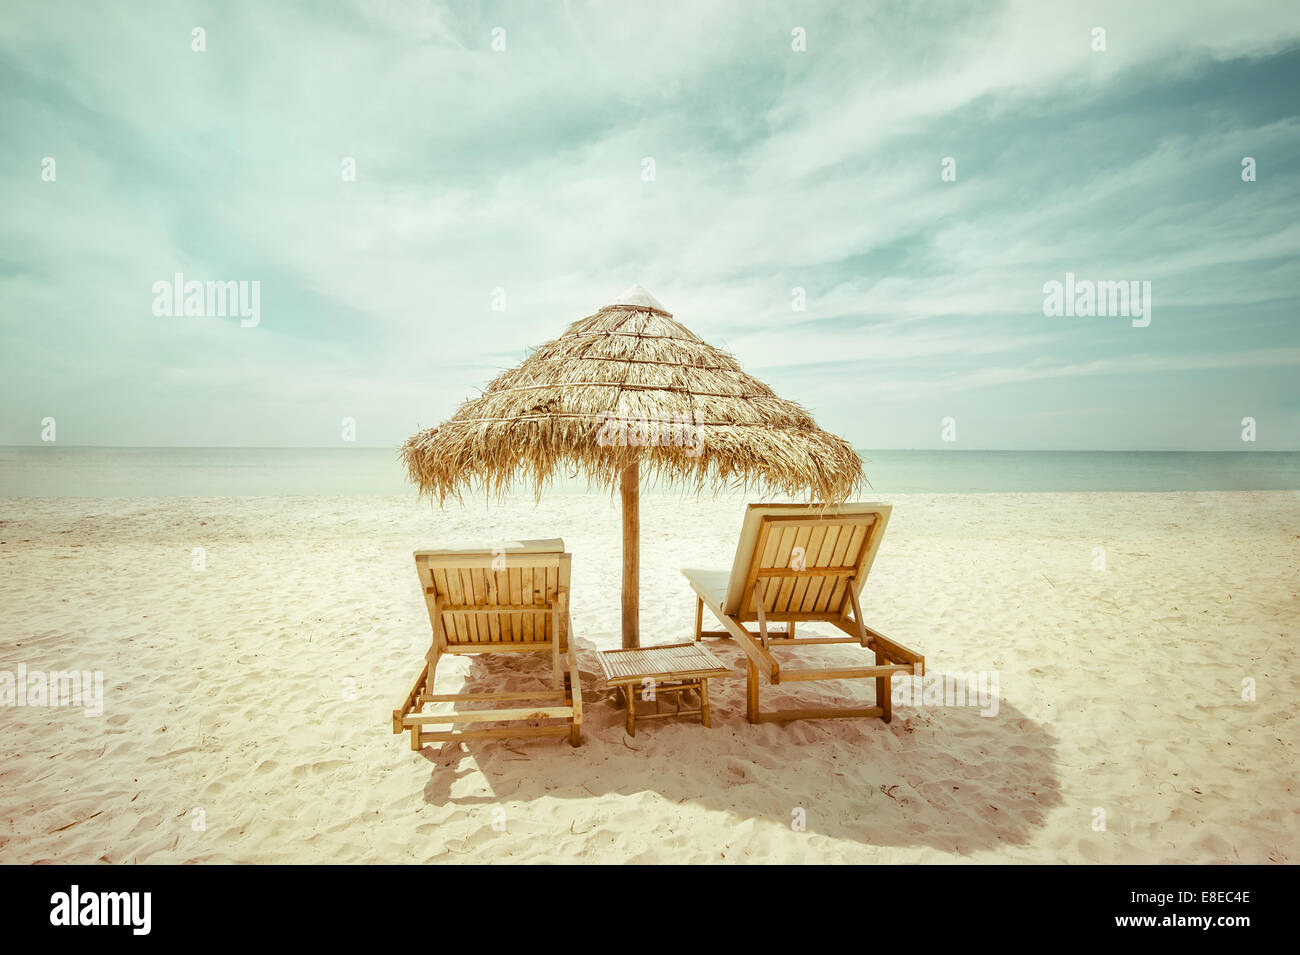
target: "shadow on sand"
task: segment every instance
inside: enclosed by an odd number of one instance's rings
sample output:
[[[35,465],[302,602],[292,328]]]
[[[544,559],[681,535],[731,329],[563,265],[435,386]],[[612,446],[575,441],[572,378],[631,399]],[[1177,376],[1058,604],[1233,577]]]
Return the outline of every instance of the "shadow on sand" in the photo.
[[[805,809],[807,832],[870,846],[926,846],[963,855],[1027,843],[1062,800],[1056,773],[1056,739],[1047,728],[1001,700],[996,717],[981,716],[979,707],[897,708],[891,725],[875,719],[807,721],[750,725],[744,718],[743,655],[733,644],[712,642],[708,645],[733,671],[733,677],[711,682],[712,729],[687,718],[639,723],[635,739],[625,734],[623,712],[607,700],[590,645],[583,645],[580,659],[585,690],[583,746],[548,740],[473,741],[424,747],[420,755],[434,765],[423,794],[428,804],[466,808],[609,796],[629,797],[585,806],[585,825],[598,825],[616,813],[644,813],[642,794],[652,793],[673,804],[689,804],[733,817],[717,821],[723,826],[768,819],[788,829],[796,807]],[[871,704],[872,681],[828,683],[763,686],[763,709],[803,702],[813,705]],[[520,674],[546,674],[539,660],[528,666],[498,657],[471,657],[464,683],[467,692],[526,685]],[[823,664],[810,655],[799,659],[809,666]]]

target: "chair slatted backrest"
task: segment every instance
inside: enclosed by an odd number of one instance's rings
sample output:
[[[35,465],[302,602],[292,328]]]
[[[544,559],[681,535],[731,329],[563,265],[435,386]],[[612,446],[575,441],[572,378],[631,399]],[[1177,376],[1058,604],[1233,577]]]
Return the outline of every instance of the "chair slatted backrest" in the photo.
[[[453,647],[496,646],[549,642],[553,637],[557,594],[569,592],[571,555],[564,552],[563,540],[509,542],[497,549],[418,551],[414,556],[431,620],[440,619],[444,644]],[[561,650],[567,649],[567,631],[561,626]]]
[[[852,600],[847,585],[852,582],[855,592],[860,592],[872,565],[891,512],[890,505],[872,503],[831,506],[789,505],[749,505],[727,592],[726,611],[747,622],[758,618],[755,594],[760,592],[766,618],[774,621],[847,616]]]

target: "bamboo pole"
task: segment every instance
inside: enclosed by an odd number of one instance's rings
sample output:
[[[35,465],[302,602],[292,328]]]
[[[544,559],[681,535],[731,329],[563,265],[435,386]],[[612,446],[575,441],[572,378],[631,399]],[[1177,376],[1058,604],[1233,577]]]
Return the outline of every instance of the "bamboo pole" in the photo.
[[[633,649],[639,646],[639,463],[632,463],[621,472],[620,491],[622,507],[623,576],[622,583],[622,649]]]

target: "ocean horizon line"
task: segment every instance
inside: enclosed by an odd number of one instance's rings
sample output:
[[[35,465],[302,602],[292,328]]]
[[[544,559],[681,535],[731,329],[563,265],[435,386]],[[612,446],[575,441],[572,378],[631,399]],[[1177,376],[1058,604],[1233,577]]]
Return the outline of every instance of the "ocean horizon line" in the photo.
[[[397,449],[382,447],[165,447],[65,445],[61,447],[0,446],[0,498],[25,497],[323,495],[405,493],[412,487]],[[863,464],[866,493],[939,493],[1095,491],[1300,490],[1300,451],[1255,451],[1117,450],[929,448],[925,449],[855,449]],[[567,493],[582,493],[593,485],[583,474],[556,474],[546,486]],[[654,481],[645,490],[677,488],[677,483]],[[522,479],[514,484],[523,489],[529,482]]]

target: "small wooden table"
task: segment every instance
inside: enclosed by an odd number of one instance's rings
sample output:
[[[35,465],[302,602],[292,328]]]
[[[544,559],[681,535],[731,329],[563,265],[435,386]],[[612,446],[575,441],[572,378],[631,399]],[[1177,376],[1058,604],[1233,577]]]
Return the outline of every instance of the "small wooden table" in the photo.
[[[704,727],[711,727],[707,685],[710,678],[731,675],[731,671],[706,648],[697,642],[601,652],[598,656],[607,686],[622,687],[627,705],[627,733],[635,737],[635,719],[656,719],[699,714]],[[649,691],[655,704],[655,713],[636,714],[636,691],[639,687]],[[680,694],[689,689],[699,693],[700,706],[695,709],[682,710]],[[659,712],[659,694],[673,694],[676,707],[672,712]]]

